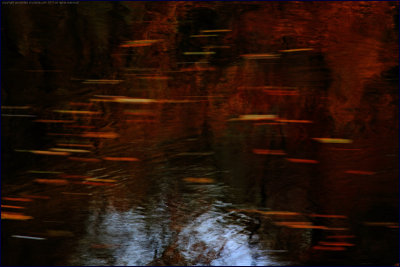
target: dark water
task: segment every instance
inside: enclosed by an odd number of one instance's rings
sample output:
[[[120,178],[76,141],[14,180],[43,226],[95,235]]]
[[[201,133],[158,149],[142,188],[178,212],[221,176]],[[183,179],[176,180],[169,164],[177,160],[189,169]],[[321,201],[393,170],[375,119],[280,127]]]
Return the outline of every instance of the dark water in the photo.
[[[335,264],[373,264],[378,262],[394,264],[397,248],[396,171],[397,154],[394,139],[372,140],[355,138],[351,144],[322,144],[310,138],[323,136],[317,122],[304,124],[238,121],[228,121],[234,114],[221,114],[231,99],[249,101],[256,93],[239,93],[221,95],[216,98],[200,97],[201,101],[182,103],[123,104],[109,103],[93,104],[89,110],[104,112],[84,120],[79,125],[96,126],[93,131],[119,133],[116,139],[88,138],[78,136],[85,130],[67,128],[67,124],[49,124],[44,133],[77,133],[77,137],[49,136],[52,144],[36,150],[46,150],[60,143],[91,143],[94,147],[87,153],[73,153],[69,156],[37,155],[26,152],[14,152],[14,158],[22,166],[24,161],[33,162],[31,170],[16,170],[15,178],[2,184],[2,197],[44,196],[48,198],[24,202],[3,199],[3,204],[24,206],[23,213],[33,217],[28,220],[2,220],[2,255],[4,264],[125,265],[167,264],[192,265],[283,265],[320,263]],[[147,122],[125,122],[135,116],[124,115],[121,110],[132,107],[153,112]],[[113,161],[83,162],[70,160],[70,156],[99,159],[107,157],[135,157],[140,161]],[[285,155],[271,155],[255,154],[253,149],[285,151]],[[24,124],[34,124],[31,118],[6,118],[2,120],[6,126],[16,120],[25,120]],[[287,222],[317,226],[316,230],[288,226]],[[318,163],[289,162],[287,158],[311,159]],[[35,179],[63,180],[67,183],[46,184]],[[253,114],[257,103],[247,102],[247,114]],[[97,185],[73,183],[83,181],[91,176]],[[372,172],[366,174],[346,173],[347,170],[362,170]],[[71,119],[71,115],[53,115],[52,119]],[[284,105],[276,101],[277,114],[281,117],[279,109]],[[31,173],[32,170],[59,172],[55,173]],[[84,110],[79,107],[67,108],[70,101],[65,104],[66,109]],[[335,242],[332,246],[322,246],[323,242]],[[189,178],[210,178],[204,182]],[[318,250],[321,246],[339,250]],[[39,237],[35,240],[17,236]],[[339,216],[318,217],[314,214]],[[267,213],[280,210],[283,214]],[[282,96],[279,101],[294,96]],[[100,128],[95,125],[108,124]]]
[[[60,88],[42,95],[12,94],[2,103],[2,190],[1,253],[3,265],[75,265],[79,266],[144,265],[396,265],[398,257],[398,94],[395,68],[364,80],[361,89],[351,91],[336,70],[328,66],[326,58],[337,56],[347,65],[346,56],[339,50],[330,54],[309,49],[271,56],[234,60],[221,56],[216,59],[224,61],[223,66],[214,63],[185,63],[188,68],[211,68],[207,70],[183,71],[138,67],[140,60],[125,69],[120,78],[101,78],[109,81],[91,81],[85,78],[69,77],[70,90]],[[21,72],[18,77],[28,84],[53,83],[65,79],[62,73],[45,73],[47,78],[31,72]],[[355,104],[342,106],[342,102],[354,99]],[[195,60],[208,61],[207,56],[201,55]],[[9,71],[11,79],[17,74]]]

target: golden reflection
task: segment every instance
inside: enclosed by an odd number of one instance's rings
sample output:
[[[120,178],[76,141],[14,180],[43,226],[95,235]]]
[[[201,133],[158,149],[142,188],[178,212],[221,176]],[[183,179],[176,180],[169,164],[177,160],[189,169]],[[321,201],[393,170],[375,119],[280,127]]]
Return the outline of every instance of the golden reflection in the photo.
[[[210,178],[199,178],[190,177],[182,179],[186,182],[193,183],[213,183],[215,182],[214,179]]]

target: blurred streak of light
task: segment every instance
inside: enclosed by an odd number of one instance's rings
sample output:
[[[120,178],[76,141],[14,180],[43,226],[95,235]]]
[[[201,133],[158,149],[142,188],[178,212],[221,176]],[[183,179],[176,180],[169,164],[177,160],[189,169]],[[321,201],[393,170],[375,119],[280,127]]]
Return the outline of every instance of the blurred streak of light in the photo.
[[[262,155],[285,155],[286,153],[284,151],[280,150],[273,150],[257,149],[253,149],[253,153],[255,154]]]
[[[74,157],[68,157],[69,160],[77,161],[86,162],[101,162],[101,160],[96,158],[90,158]]]
[[[62,146],[75,147],[83,147],[92,148],[95,147],[91,144],[81,144],[69,143],[71,144],[63,143],[57,143],[58,146]]]
[[[128,157],[105,157],[102,159],[109,161],[128,161],[132,162],[135,161],[139,161],[139,159],[138,158]]]
[[[74,184],[90,185],[97,186],[110,186],[115,184],[112,183],[106,183],[98,182],[84,181],[80,181],[78,182],[74,182]]]
[[[91,196],[94,194],[90,193],[86,193],[74,192],[61,192],[62,194],[69,195],[78,195],[87,196]]]
[[[350,139],[333,138],[311,138],[321,143],[351,143],[354,142]]]
[[[15,220],[29,220],[34,218],[31,216],[25,215],[21,213],[10,212],[6,212],[2,211],[1,214],[1,219]]]
[[[352,174],[367,175],[373,175],[376,173],[374,172],[369,171],[353,170],[346,170],[345,173]]]
[[[187,55],[211,55],[216,53],[212,51],[210,51],[206,52],[202,51],[200,52],[185,52],[182,54]]]
[[[320,241],[319,244],[325,246],[341,246],[345,247],[346,246],[348,247],[352,246],[356,246],[354,244],[346,242],[332,242],[324,241]]]
[[[342,231],[349,230],[346,228],[336,228],[324,226],[318,225],[297,224],[293,224],[289,223],[283,224],[280,222],[274,222],[276,225],[283,226],[291,228],[302,229],[314,229],[327,230],[336,231],[334,230]]]
[[[37,240],[46,240],[46,238],[38,237],[28,236],[16,235],[12,235],[11,237],[24,239]]]
[[[313,246],[315,247],[311,247],[315,250],[333,251],[343,251],[347,249],[344,247],[335,247],[319,246]]]
[[[211,30],[201,30],[202,33],[212,33],[216,32],[214,33],[226,32],[230,32],[233,30],[227,29],[215,29]]]
[[[123,103],[129,103],[146,104],[155,103],[158,101],[154,99],[151,99],[138,98],[122,97],[115,97],[114,101],[116,102]]]
[[[316,160],[307,159],[291,158],[286,158],[287,161],[295,163],[300,163],[315,164],[319,162]]]
[[[35,179],[34,181],[38,183],[48,184],[65,185],[69,183],[68,180],[62,179]]]
[[[2,203],[1,208],[5,208],[18,209],[25,209],[26,207],[19,206],[7,205],[3,205]]]
[[[33,151],[29,151],[33,153],[33,154],[44,155],[48,155],[52,156],[50,155],[59,156],[67,156],[71,154],[67,152],[51,151],[34,150],[31,150]]]
[[[298,52],[307,51],[311,51],[314,49],[312,48],[301,48],[297,49],[293,49],[283,50],[279,50],[279,52],[289,53],[292,52]]]
[[[36,117],[36,115],[19,114],[1,114],[1,116],[8,117]]]
[[[92,152],[88,150],[76,149],[60,148],[59,148],[50,148],[51,151],[62,152],[80,153],[89,153]]]
[[[159,42],[161,40],[136,40],[132,41],[128,41],[121,45],[119,46],[122,47],[126,47],[124,48],[133,47],[137,47],[150,46],[154,44],[155,43]]]
[[[247,54],[241,55],[243,58],[248,59],[275,59],[280,57],[280,55],[278,54],[270,54],[267,53],[263,54]]]
[[[95,181],[99,182],[112,183],[118,182],[116,181],[118,180],[110,179],[104,179],[92,178],[88,178],[84,180],[89,181],[90,181],[94,182],[92,181],[97,182]]]
[[[190,177],[182,179],[186,182],[193,183],[214,183],[215,181],[214,179],[210,178],[199,178]]]
[[[205,102],[208,100],[187,100],[171,99],[163,99],[158,101],[161,103],[194,103]]]
[[[116,102],[114,100],[110,99],[99,99],[93,98],[95,99],[90,99],[91,102]]]
[[[143,47],[150,46],[153,44],[148,44],[142,43],[144,44],[124,44],[119,46],[122,47],[127,48],[132,47]]]
[[[98,79],[87,79],[89,80],[85,80],[81,83],[88,84],[117,84],[123,82],[123,80],[114,80]]]
[[[30,202],[34,200],[27,198],[22,198],[8,197],[4,197],[1,199],[11,201]]]
[[[261,115],[256,114],[252,115],[241,115],[237,118],[233,118],[228,120],[229,121],[250,121],[267,120],[274,120],[278,118],[278,116],[273,114],[269,114]]]
[[[340,215],[332,215],[316,214],[310,214],[307,216],[313,217],[328,218],[335,218],[346,219],[347,217],[348,216]]]
[[[313,121],[307,120],[295,120],[281,119],[276,120],[279,122],[286,123],[305,123],[310,124],[308,123],[313,123]]]
[[[1,106],[1,109],[28,109],[32,107],[29,106]]]
[[[220,35],[215,34],[212,34],[208,35],[190,35],[190,37],[194,38],[209,37],[217,37]]]
[[[58,113],[73,114],[88,114],[92,115],[101,114],[101,112],[92,111],[80,110],[55,110],[53,111]]]
[[[48,123],[72,123],[75,121],[71,120],[49,120],[42,119],[38,120],[35,120],[35,122]]]
[[[113,132],[86,132],[80,135],[83,137],[95,138],[99,138],[114,139],[120,136],[117,133]]]

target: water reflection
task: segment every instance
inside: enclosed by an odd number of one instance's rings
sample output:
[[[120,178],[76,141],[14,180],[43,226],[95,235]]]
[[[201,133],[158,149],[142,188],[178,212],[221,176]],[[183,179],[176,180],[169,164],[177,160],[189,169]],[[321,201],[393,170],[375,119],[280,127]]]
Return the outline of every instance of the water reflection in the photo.
[[[195,191],[183,195],[184,203],[172,203],[168,200],[152,199],[152,205],[146,206],[139,206],[123,211],[119,210],[105,202],[101,204],[96,200],[92,200],[88,208],[94,212],[90,214],[86,222],[86,234],[82,236],[76,249],[76,253],[72,254],[69,264],[74,265],[121,265],[126,266],[151,264],[152,265],[168,265],[172,264],[191,265],[254,265],[258,266],[275,265],[287,265],[291,262],[278,261],[275,254],[288,252],[284,250],[272,250],[260,245],[261,237],[256,233],[248,229],[250,224],[256,224],[254,219],[243,214],[238,214],[227,211],[232,208],[232,204],[223,202],[219,200],[227,188],[220,184],[218,185],[192,185],[190,189]],[[176,221],[180,219],[171,215],[171,209],[176,209],[174,213],[178,213],[178,217],[184,214],[190,217],[185,219],[185,223]],[[101,205],[105,209],[98,209]],[[188,213],[195,210],[195,214]]]
[[[100,3],[92,9],[85,3],[64,11],[63,16],[49,17],[48,9],[8,9],[4,31],[11,44],[3,47],[7,58],[7,77],[2,85],[2,166],[2,263],[8,265],[348,265],[394,265],[398,260],[398,77],[396,69],[397,33],[391,20],[394,6],[385,2],[353,4],[330,3],[325,5],[296,2],[219,4],[190,2],[183,4],[178,1],[160,5],[152,3]],[[69,21],[77,21],[71,39],[55,38],[53,29],[37,30],[41,35],[25,25],[58,25],[62,32],[70,34]],[[48,43],[48,39],[64,40],[67,45]],[[26,36],[32,35],[34,46],[26,45]],[[25,23],[14,22],[14,16],[29,20]],[[14,25],[19,25],[23,30],[15,33]],[[57,24],[58,18],[69,18]],[[358,25],[371,25],[362,29]]]

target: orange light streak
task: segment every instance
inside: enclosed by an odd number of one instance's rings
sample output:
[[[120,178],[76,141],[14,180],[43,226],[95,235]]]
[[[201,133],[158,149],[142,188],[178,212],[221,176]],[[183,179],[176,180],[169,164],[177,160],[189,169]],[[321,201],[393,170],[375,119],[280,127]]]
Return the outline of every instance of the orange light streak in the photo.
[[[2,199],[4,200],[13,201],[27,202],[34,201],[31,199],[27,198],[23,198],[7,197],[3,197]]]
[[[86,132],[80,135],[83,137],[95,138],[99,138],[114,139],[120,136],[117,133],[113,132]]]
[[[63,156],[67,156],[71,154],[68,152],[52,151],[47,151],[35,150],[30,151],[35,154],[42,155],[48,155]]]
[[[1,214],[1,219],[16,220],[26,220],[33,219],[33,217],[32,216],[28,216],[21,213],[7,212],[2,211]]]
[[[195,183],[211,183],[215,182],[214,179],[210,178],[197,178],[190,177],[182,179],[186,182]]]
[[[305,159],[291,158],[286,158],[286,160],[290,161],[288,162],[299,163],[313,164],[317,164],[318,162],[319,161],[309,159]]]
[[[20,209],[25,209],[25,207],[20,206],[6,205],[1,205],[1,208],[5,208]]]
[[[321,241],[318,243],[324,246],[337,246],[346,247],[355,246],[354,244],[346,242],[331,242]]]
[[[257,149],[253,149],[253,153],[255,154],[262,155],[285,155],[286,153],[284,151],[280,150],[273,150]]]
[[[51,120],[42,119],[38,120],[35,120],[35,122],[46,123],[72,123],[75,121],[69,120]]]

